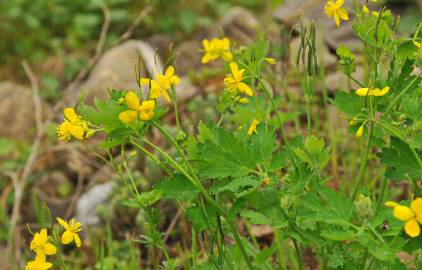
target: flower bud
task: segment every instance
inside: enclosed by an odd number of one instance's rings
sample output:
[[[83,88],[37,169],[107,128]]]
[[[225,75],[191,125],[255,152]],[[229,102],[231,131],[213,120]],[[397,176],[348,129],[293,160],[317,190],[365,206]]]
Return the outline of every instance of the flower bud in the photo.
[[[362,124],[359,128],[356,133],[356,138],[359,139],[362,137],[364,129],[364,124]]]
[[[359,194],[358,198],[356,199],[354,203],[355,207],[355,211],[358,216],[363,219],[366,219],[372,216],[373,215],[372,202],[368,195],[366,196],[362,194]]]

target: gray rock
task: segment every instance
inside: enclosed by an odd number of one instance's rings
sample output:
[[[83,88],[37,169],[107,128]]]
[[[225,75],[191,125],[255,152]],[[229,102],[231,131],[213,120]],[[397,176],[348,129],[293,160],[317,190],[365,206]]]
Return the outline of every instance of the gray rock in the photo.
[[[100,219],[96,212],[98,206],[106,203],[112,191],[113,187],[113,182],[105,182],[107,183],[99,184],[94,186],[80,197],[77,203],[76,210],[76,220],[80,221],[83,225],[95,225],[99,223]]]
[[[257,32],[260,30],[261,26],[258,20],[254,16],[251,12],[244,8],[240,7],[232,7],[228,12],[219,22],[217,22],[210,32],[210,37],[220,37],[222,30],[225,36],[242,44],[246,44],[254,42]]]
[[[145,77],[149,77],[150,73],[153,77],[159,72],[163,72],[163,66],[161,58],[153,47],[149,44],[145,42],[137,40],[130,40],[111,49],[105,53],[94,68],[86,82],[81,86],[81,90],[86,93],[86,103],[92,103],[94,98],[107,99],[108,97],[107,89],[129,90],[138,88],[135,73],[135,67],[140,60],[142,67],[141,76]],[[196,88],[190,84],[186,78],[182,78],[182,82],[176,89],[177,95],[182,99],[191,96],[185,94],[196,92]],[[147,87],[143,87],[144,94],[146,95]]]
[[[32,92],[29,88],[7,81],[0,83],[0,123],[4,126],[0,130],[0,137],[4,137],[21,140],[31,140],[34,136],[36,131],[35,128],[35,107]],[[50,110],[49,104],[42,102],[42,108],[43,116],[47,116]]]

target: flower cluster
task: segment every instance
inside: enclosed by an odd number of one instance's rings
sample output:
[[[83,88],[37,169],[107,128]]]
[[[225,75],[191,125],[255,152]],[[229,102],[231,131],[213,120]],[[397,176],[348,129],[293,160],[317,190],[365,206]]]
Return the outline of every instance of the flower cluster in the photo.
[[[57,253],[57,248],[53,244],[49,242],[48,231],[44,228],[39,232],[35,233],[33,239],[30,244],[30,250],[36,253],[35,260],[29,261],[26,265],[25,270],[46,270],[51,268],[53,264],[47,261],[47,256],[53,255]],[[81,247],[81,241],[77,233],[81,231],[81,224],[73,219],[69,223],[59,218],[57,218],[58,223],[66,230],[62,233],[61,242],[64,244],[69,244],[74,240],[77,247]]]
[[[73,108],[64,108],[64,120],[57,128],[57,134],[60,139],[64,141],[69,141],[73,137],[79,140],[86,139],[92,137],[95,131],[88,127],[88,122],[81,119],[81,116],[78,115]]]
[[[232,60],[233,56],[231,52],[230,51],[230,41],[227,37],[220,39],[214,38],[211,40],[204,39],[202,43],[204,48],[204,54],[202,58],[202,63],[205,64],[221,57],[224,61],[229,62]]]
[[[174,74],[175,71],[173,66],[168,66],[164,73],[165,74],[157,74],[156,79],[152,80],[147,78],[141,78],[140,83],[142,85],[146,85],[150,86],[150,90],[149,97],[151,99],[155,99],[160,98],[162,95],[168,103],[170,100],[169,91],[171,87],[180,84],[180,78]]]
[[[328,0],[324,8],[324,10],[325,14],[329,17],[333,17],[335,23],[337,27],[339,27],[342,19],[343,20],[345,21],[349,20],[348,14],[346,10],[342,7],[344,3],[344,0],[338,0],[334,2],[333,0]]]
[[[393,213],[394,217],[404,222],[404,229],[407,235],[414,238],[420,235],[420,223],[422,226],[422,198],[417,198],[412,201],[410,207],[405,206],[395,203],[397,202],[389,201],[385,202],[385,206],[393,208]]]
[[[174,66],[170,66],[165,70],[164,74],[157,74],[156,79],[140,78],[140,85],[148,85],[150,88],[149,94],[147,100],[141,101],[137,94],[133,91],[130,91],[125,94],[124,102],[127,106],[127,110],[124,111],[119,114],[119,120],[126,124],[130,124],[134,122],[138,118],[142,121],[147,121],[152,119],[154,115],[154,111],[156,106],[156,98],[164,97],[168,103],[171,99],[169,93],[170,89],[180,83],[180,79],[175,73]]]

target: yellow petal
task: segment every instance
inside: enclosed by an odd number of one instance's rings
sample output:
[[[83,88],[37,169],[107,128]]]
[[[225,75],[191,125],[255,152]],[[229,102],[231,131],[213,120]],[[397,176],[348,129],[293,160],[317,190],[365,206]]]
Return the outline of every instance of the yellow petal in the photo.
[[[253,96],[253,93],[250,87],[244,83],[243,82],[239,82],[241,83],[238,83],[238,86],[239,90],[249,96]]]
[[[384,206],[391,208],[393,208],[398,206],[400,205],[395,202],[391,201],[386,201],[384,204]]]
[[[421,43],[416,41],[413,41],[413,43],[417,48],[421,48]]]
[[[139,109],[140,105],[139,97],[138,97],[134,91],[130,91],[126,93],[125,97],[125,101],[129,109],[135,110],[135,111]]]
[[[398,206],[396,206],[393,211],[393,215],[398,219],[403,221],[407,221],[413,218],[414,215],[412,211],[409,207],[400,205]]]
[[[165,69],[165,74],[168,78],[169,77],[173,76],[174,72],[174,67],[172,66],[168,66],[166,70]]]
[[[68,121],[72,123],[78,121],[79,119],[79,118],[74,109],[72,108],[65,108],[64,111],[64,116]]]
[[[170,78],[170,83],[174,85],[178,85],[180,82],[181,81],[179,77],[175,75]]]
[[[334,20],[337,27],[341,26],[340,25],[340,18],[338,14],[339,13],[334,13]]]
[[[385,87],[380,91],[378,96],[383,96],[389,92],[390,88],[389,87]]]
[[[211,55],[209,53],[205,53],[202,58],[201,60],[202,64],[206,64],[211,61]]]
[[[355,93],[360,96],[365,96],[369,95],[370,91],[369,92],[369,88],[359,88],[361,89],[357,89]]]
[[[151,80],[147,78],[141,78],[140,80],[140,84],[143,85],[150,85],[150,82]]]
[[[119,120],[124,123],[126,124],[130,124],[134,122],[136,120],[137,116],[137,112],[132,110],[128,110],[121,112],[119,115]]]
[[[42,244],[46,243],[48,239],[47,228],[46,230],[45,228],[41,230],[39,234],[39,242]]]
[[[414,212],[416,214],[416,218],[418,221],[418,222],[422,224],[422,198],[418,198],[414,200],[413,200],[411,204],[411,208]]]
[[[416,219],[411,218],[413,219],[411,219],[405,223],[404,229],[407,234],[411,237],[415,237],[419,236],[420,232],[420,227]]]
[[[347,12],[344,8],[340,8],[338,11],[338,15],[340,18],[340,19],[345,21],[349,20],[349,18]]]
[[[81,240],[78,234],[74,233],[73,236],[73,237],[75,241],[76,246],[79,248],[81,245]]]
[[[239,71],[238,69],[238,65],[235,63],[233,62],[229,64],[230,66],[231,72],[234,78],[235,76],[236,78],[236,74],[237,75]]]
[[[83,140],[84,138],[84,131],[82,126],[74,124],[71,124],[69,127],[69,131],[71,135],[75,137],[76,139]]]
[[[46,243],[43,247],[44,253],[47,255],[53,255],[57,253],[57,249],[56,248],[53,244],[49,243]]]
[[[228,52],[224,52],[222,57],[224,61],[229,62],[233,59],[233,56],[231,52],[227,51]]]
[[[73,238],[73,233],[70,231],[66,230],[63,234],[61,238],[61,242],[64,244],[70,244],[68,243],[72,242]]]
[[[56,219],[59,224],[63,227],[64,227],[65,230],[70,230],[70,227],[68,223],[62,219],[58,217]]]

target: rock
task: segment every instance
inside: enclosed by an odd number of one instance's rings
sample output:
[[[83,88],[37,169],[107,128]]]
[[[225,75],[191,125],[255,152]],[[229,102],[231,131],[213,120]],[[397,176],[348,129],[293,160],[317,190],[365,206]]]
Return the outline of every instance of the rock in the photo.
[[[3,137],[20,140],[32,140],[36,132],[35,125],[35,107],[32,92],[29,88],[11,82],[8,81],[0,83],[0,121],[4,127],[0,129],[0,137]],[[42,105],[42,110],[43,116],[47,116],[51,110],[48,104],[43,102]]]
[[[172,38],[169,36],[162,34],[156,34],[146,39],[146,41],[153,49],[157,51],[158,55],[160,55],[162,59],[166,59],[169,57],[170,47],[172,43]]]
[[[135,67],[140,59],[141,63],[141,68],[142,76],[146,76],[151,73],[157,74],[160,69],[161,72],[163,66],[160,58],[156,56],[155,50],[148,44],[142,41],[129,40],[105,52],[104,54],[93,69],[88,79],[80,88],[87,94],[86,102],[90,103],[95,97],[103,99],[109,98],[108,97],[107,89],[137,89],[137,83],[135,73]]]
[[[76,215],[75,219],[79,221],[85,225],[95,225],[99,223],[100,219],[96,212],[98,206],[102,204],[106,203],[113,188],[113,182],[107,182],[105,183],[96,185],[89,190],[80,197],[77,203],[76,210]]]
[[[242,44],[246,44],[254,42],[257,33],[261,26],[258,20],[254,16],[251,12],[244,8],[240,7],[232,7],[228,12],[212,29],[210,33],[210,37],[220,37],[222,30],[225,36]]]
[[[308,21],[315,21],[317,29],[323,29],[323,32],[320,33],[331,48],[337,48],[341,43],[352,49],[358,49],[363,46],[353,33],[352,28],[353,15],[349,13],[350,20],[346,22],[342,22],[341,27],[336,27],[333,19],[326,16],[323,9],[327,1],[325,0],[286,0],[280,7],[276,9],[273,15],[274,18],[289,27],[293,27],[297,31],[299,30],[298,25],[302,17]],[[347,8],[352,8],[352,1],[346,1],[344,6]],[[370,9],[374,9],[376,4],[375,3],[371,3]]]
[[[177,72],[182,75],[188,75],[188,72],[198,70],[202,65],[201,61],[203,53],[199,50],[203,49],[202,40],[190,40],[182,42],[175,50],[175,60],[177,68]]]
[[[91,104],[94,98],[107,99],[108,97],[107,89],[127,90],[134,89],[138,87],[135,74],[135,67],[141,60],[141,76],[148,77],[150,73],[153,76],[159,72],[163,72],[163,66],[161,58],[153,47],[145,42],[137,40],[130,40],[105,52],[97,64],[93,69],[87,81],[81,86],[81,90],[85,92],[86,96],[85,103]],[[187,78],[182,78],[182,82],[176,89],[177,95],[182,92],[180,99],[191,96],[185,94],[196,92],[196,88],[190,84]],[[144,94],[146,95],[147,87],[143,87]],[[75,101],[75,97],[69,101]]]

